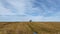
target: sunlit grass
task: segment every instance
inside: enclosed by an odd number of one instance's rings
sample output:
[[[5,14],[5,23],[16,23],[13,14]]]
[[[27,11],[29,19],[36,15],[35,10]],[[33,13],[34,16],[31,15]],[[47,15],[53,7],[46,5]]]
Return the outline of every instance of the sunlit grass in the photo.
[[[1,22],[0,25],[0,34],[34,34],[35,31],[37,34],[60,34],[60,23],[58,22],[59,23],[55,22],[8,22],[4,23],[6,22]]]

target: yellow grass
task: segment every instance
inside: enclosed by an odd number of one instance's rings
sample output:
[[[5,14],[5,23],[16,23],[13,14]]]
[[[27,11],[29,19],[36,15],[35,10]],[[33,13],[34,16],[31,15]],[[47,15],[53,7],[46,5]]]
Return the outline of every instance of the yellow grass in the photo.
[[[37,32],[37,34],[60,34],[60,22],[30,22],[32,23],[28,22],[0,22],[0,34],[34,34],[34,32]]]

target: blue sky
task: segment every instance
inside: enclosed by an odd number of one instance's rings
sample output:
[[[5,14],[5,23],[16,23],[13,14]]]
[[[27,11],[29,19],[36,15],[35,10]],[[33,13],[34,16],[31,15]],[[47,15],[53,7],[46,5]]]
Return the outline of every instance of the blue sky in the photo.
[[[60,0],[0,0],[0,21],[29,21],[30,19],[34,21],[60,21]]]

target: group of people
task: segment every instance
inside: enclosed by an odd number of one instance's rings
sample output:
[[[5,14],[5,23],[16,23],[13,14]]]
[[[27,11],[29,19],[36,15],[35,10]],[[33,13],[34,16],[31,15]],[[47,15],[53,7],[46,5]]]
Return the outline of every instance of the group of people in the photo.
[[[29,22],[32,22],[32,20],[29,20]]]

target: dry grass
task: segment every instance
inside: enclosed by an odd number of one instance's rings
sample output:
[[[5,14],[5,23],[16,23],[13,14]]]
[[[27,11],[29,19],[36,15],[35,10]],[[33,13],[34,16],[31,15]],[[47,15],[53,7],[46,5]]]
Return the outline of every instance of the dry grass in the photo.
[[[7,23],[3,22],[0,22],[0,34],[34,34],[34,32],[37,32],[37,34],[60,34],[60,22],[56,23],[58,22],[31,22],[33,23],[25,22],[5,22]]]

